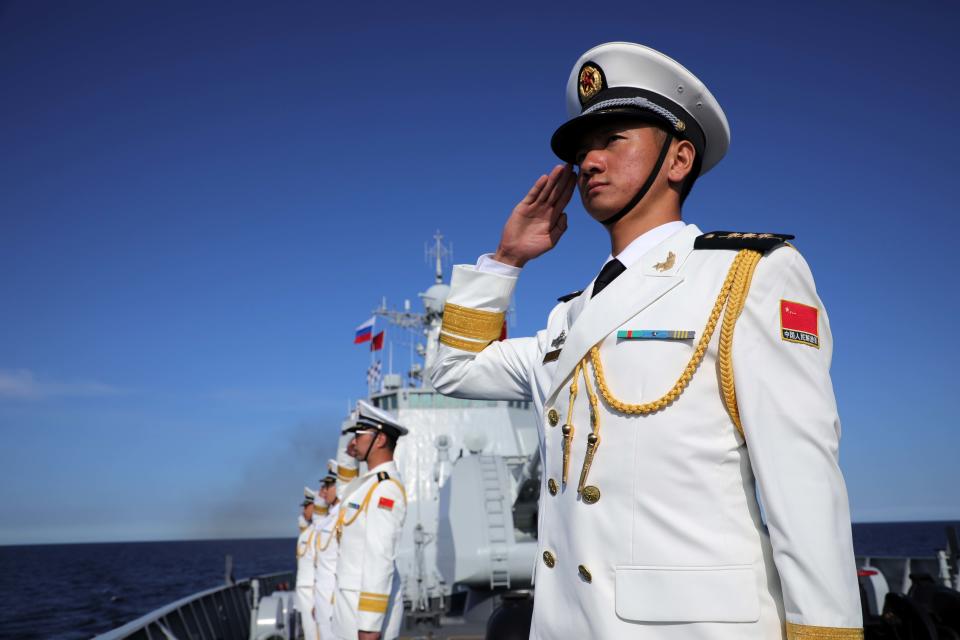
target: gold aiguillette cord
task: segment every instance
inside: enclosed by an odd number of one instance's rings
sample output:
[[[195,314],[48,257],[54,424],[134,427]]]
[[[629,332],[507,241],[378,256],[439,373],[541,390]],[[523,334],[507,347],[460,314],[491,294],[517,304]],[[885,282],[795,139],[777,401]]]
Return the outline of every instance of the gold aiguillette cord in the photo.
[[[577,489],[578,495],[582,495],[587,482],[587,480],[595,455],[600,443],[600,438],[599,405],[597,396],[591,387],[587,372],[586,357],[581,363],[579,368],[583,373],[587,393],[590,405],[590,414],[591,432],[587,438],[587,446],[583,464]]]
[[[575,368],[570,387],[570,395],[566,422],[562,428],[562,451],[563,455],[562,478],[563,486],[567,484],[569,468],[570,454],[575,431],[573,423],[573,409],[579,387],[579,380],[582,374],[585,383],[590,405],[590,421],[592,430],[587,439],[587,448],[577,488],[578,495],[581,495],[586,484],[596,451],[600,444],[599,429],[599,407],[597,395],[591,387],[587,374],[587,362],[585,357]]]
[[[567,419],[561,428],[562,434],[562,477],[561,477],[563,488],[567,484],[569,465],[571,447],[574,434],[573,417],[573,410],[578,391],[578,381],[583,364],[582,360],[575,369],[569,392],[569,400],[567,412]]]

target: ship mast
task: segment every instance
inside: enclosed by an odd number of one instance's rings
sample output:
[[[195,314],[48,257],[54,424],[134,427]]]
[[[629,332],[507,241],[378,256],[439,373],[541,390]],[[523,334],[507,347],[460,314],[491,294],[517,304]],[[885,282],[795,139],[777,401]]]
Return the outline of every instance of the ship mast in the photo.
[[[432,259],[434,268],[434,283],[426,292],[418,294],[424,305],[424,312],[418,313],[411,311],[410,299],[404,300],[403,310],[390,309],[387,305],[386,298],[383,298],[379,307],[373,310],[373,314],[384,318],[391,324],[409,332],[411,337],[411,365],[407,377],[411,387],[422,387],[424,383],[424,370],[429,367],[436,353],[444,303],[450,287],[443,283],[443,260],[452,260],[452,243],[444,244],[442,235],[439,230],[434,233],[432,247],[424,246],[425,258],[428,262]],[[422,365],[415,361],[414,353],[425,360]],[[425,341],[414,344],[419,338]]]

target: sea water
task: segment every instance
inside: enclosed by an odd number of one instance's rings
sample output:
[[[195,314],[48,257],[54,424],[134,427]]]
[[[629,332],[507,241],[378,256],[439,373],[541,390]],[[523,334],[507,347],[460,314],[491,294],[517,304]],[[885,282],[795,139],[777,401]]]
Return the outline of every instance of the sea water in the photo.
[[[0,548],[0,638],[87,638],[120,626],[157,608],[199,591],[222,585],[224,581],[224,559],[227,554],[233,556],[235,577],[240,578],[295,569],[295,539],[277,539],[8,546]],[[857,523],[852,527],[856,555],[931,557],[946,546],[945,522]],[[954,524],[960,532],[960,521]]]

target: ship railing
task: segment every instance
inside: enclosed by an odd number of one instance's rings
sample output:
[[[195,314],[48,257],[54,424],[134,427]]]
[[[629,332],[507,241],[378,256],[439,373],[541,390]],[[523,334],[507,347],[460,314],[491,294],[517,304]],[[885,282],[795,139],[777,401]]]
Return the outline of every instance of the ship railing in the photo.
[[[856,556],[856,564],[858,568],[870,567],[878,571],[885,577],[889,591],[906,595],[912,586],[911,574],[927,574],[937,581],[956,589],[951,583],[949,570],[947,570],[943,552],[926,557],[888,556]]]
[[[255,577],[196,593],[155,610],[123,626],[96,637],[95,640],[211,640],[223,638],[248,638],[250,634],[253,582],[257,580],[259,596],[264,597],[284,586],[293,584],[294,576],[293,572],[280,572]]]

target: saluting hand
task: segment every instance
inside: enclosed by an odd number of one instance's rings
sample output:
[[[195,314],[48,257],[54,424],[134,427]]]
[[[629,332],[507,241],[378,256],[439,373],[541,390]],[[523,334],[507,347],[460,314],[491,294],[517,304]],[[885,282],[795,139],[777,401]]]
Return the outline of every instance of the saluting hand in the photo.
[[[544,175],[539,178],[528,193],[513,210],[503,229],[501,240],[493,259],[505,264],[521,267],[528,261],[541,255],[554,247],[567,228],[567,215],[563,211],[570,200],[576,183],[576,176],[570,165],[557,165],[548,176]]]

